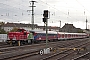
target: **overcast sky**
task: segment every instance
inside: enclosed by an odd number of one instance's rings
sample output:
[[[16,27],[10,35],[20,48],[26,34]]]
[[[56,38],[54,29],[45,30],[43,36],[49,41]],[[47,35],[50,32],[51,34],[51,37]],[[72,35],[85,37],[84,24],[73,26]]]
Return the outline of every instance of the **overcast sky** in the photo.
[[[51,26],[60,26],[60,21],[59,23],[60,20],[62,24],[61,25],[62,26],[66,23],[73,24],[75,24],[73,25],[77,28],[80,28],[85,29],[86,24],[85,21],[87,17],[88,23],[88,27],[90,30],[90,7],[89,9],[90,4],[90,0],[34,0],[37,2],[33,5],[37,6],[34,8],[34,18],[35,16],[34,20],[34,24],[35,23],[39,25],[43,25],[42,26],[44,25],[42,21],[43,16],[42,15],[44,10],[49,10],[50,12],[50,19],[48,19],[48,25]],[[28,11],[27,13],[27,10],[31,10],[31,7],[28,6],[31,6],[29,2],[30,1],[32,0],[0,0],[0,21],[7,22],[11,22],[26,23],[31,23],[31,12]]]

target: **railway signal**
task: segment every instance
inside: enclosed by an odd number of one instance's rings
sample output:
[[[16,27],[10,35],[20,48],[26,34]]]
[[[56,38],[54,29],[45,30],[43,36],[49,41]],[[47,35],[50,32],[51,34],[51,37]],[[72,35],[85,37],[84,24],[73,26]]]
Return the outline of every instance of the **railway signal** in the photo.
[[[48,23],[48,17],[49,19],[48,14],[50,15],[50,12],[48,10],[44,10],[43,16],[43,18],[44,16],[43,21],[46,26],[46,49],[48,46],[47,47],[48,39],[48,30],[47,32],[48,27],[47,29]]]
[[[43,20],[44,23],[47,22],[48,17],[49,19],[50,12],[48,10],[44,10],[43,17],[44,17]]]

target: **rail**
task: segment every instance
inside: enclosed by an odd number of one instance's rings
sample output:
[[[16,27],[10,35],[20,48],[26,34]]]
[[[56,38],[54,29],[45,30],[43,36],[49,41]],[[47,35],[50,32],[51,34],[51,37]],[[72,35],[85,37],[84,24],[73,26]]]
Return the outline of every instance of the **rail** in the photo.
[[[72,59],[72,60],[76,60],[80,58],[89,54],[90,54],[90,52],[86,52],[86,53],[77,57]]]

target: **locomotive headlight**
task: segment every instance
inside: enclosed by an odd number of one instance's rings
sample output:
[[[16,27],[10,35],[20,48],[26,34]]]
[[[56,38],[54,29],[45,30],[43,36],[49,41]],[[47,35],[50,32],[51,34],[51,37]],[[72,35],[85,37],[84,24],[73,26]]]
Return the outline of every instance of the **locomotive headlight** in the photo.
[[[39,39],[41,39],[40,37]]]

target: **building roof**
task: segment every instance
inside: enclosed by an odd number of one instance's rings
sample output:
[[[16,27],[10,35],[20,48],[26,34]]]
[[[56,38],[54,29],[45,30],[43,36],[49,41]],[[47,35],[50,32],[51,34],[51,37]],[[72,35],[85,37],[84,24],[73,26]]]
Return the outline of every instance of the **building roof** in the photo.
[[[79,28],[74,27],[73,24],[68,24],[67,22],[62,28],[54,26],[55,27],[49,26],[47,28],[50,30],[52,30],[64,32],[77,32],[82,30]],[[26,28],[30,27],[31,29],[32,25],[33,24],[29,24],[17,23],[7,23],[1,27],[20,27],[18,28],[23,27],[28,27]],[[36,28],[37,30],[37,28],[45,30],[46,27],[45,26],[39,26],[36,24],[34,24],[34,28]]]
[[[18,23],[7,23],[1,27],[32,27],[32,24],[28,24]],[[44,26],[39,26],[36,24],[34,24],[35,29],[36,28],[43,29],[47,28]],[[60,28],[58,27],[56,27],[48,26],[48,30],[49,28],[50,30],[52,29],[55,30]]]
[[[63,29],[64,28],[68,28],[66,29],[70,28],[74,28],[72,29],[77,28],[72,25],[74,24],[70,24],[66,23],[65,24],[62,28]]]
[[[3,27],[32,27],[32,24],[28,24],[16,23],[5,23],[7,24],[3,25]],[[34,24],[34,26],[37,26],[37,24]]]

